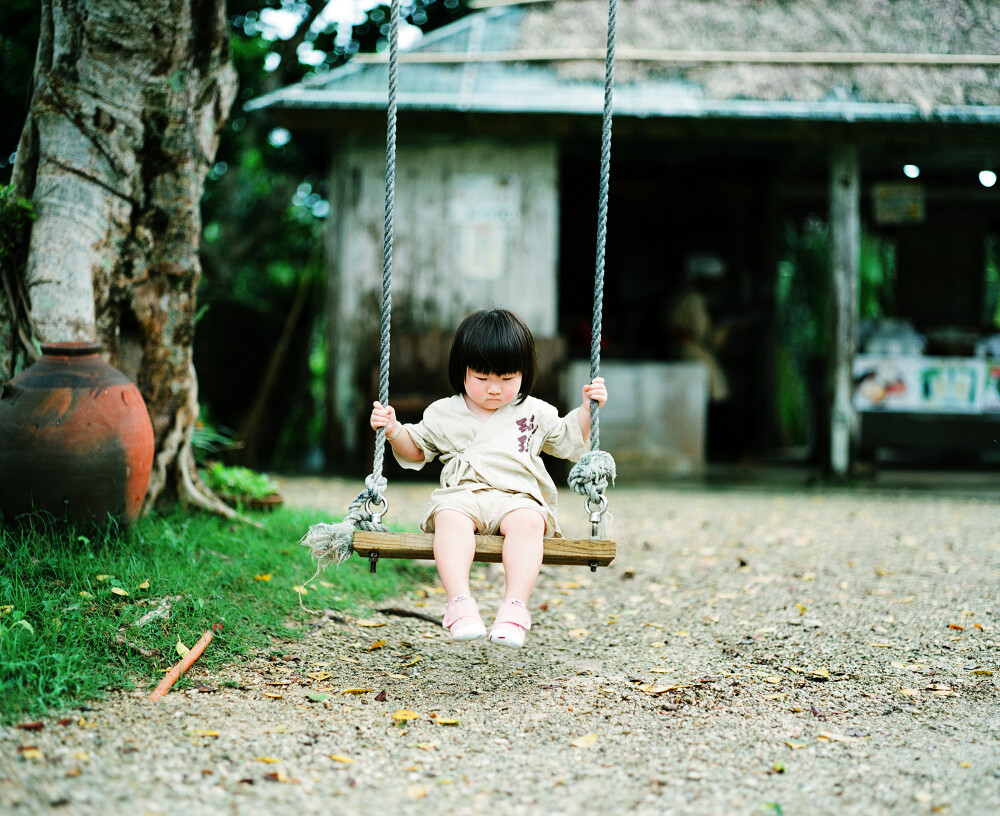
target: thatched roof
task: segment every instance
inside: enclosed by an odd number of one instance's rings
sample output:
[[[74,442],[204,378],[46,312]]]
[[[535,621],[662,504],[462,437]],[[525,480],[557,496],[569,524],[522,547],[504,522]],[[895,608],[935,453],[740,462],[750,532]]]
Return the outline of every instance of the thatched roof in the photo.
[[[659,117],[682,116],[914,121],[929,120],[1000,124],[1000,2],[996,0],[619,0],[615,116]],[[399,109],[504,112],[599,114],[601,110],[608,0],[532,0],[516,5],[504,0],[478,0],[484,9],[424,38],[410,54],[404,54],[399,77]],[[385,108],[386,80],[384,57],[357,57],[349,66],[251,102],[248,108],[268,107],[283,111]]]
[[[619,80],[624,83],[653,79],[681,81],[697,87],[709,99],[818,102],[833,97],[885,103],[912,103],[925,113],[940,105],[1000,105],[1000,3],[995,0],[686,0],[620,0],[618,15]],[[527,51],[579,47],[603,48],[608,6],[604,0],[563,0],[526,8],[519,47]],[[720,63],[629,60],[629,53],[640,52],[681,51],[792,55],[858,55],[857,65]],[[888,62],[895,54],[900,58],[934,54],[937,58],[993,56],[992,65],[894,65]],[[604,67],[591,61],[560,64],[558,70],[563,78],[600,80]],[[887,60],[887,64],[864,64],[864,55]]]

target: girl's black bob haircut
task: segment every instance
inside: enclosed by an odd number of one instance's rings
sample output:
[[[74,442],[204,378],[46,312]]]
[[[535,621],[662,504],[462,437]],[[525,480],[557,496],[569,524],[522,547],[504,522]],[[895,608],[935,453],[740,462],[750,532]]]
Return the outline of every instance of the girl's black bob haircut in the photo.
[[[522,402],[530,395],[535,383],[537,361],[534,339],[529,329],[522,319],[508,310],[499,308],[477,311],[467,316],[459,325],[451,347],[448,371],[449,383],[454,393],[464,395],[466,374],[469,369],[487,374],[503,375],[520,373],[522,377],[521,391],[515,404]]]

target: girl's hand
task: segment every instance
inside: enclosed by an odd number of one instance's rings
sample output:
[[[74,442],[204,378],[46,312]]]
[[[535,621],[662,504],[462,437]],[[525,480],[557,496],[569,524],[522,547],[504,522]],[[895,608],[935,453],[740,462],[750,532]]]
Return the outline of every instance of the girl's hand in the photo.
[[[591,383],[584,386],[582,391],[583,397],[583,407],[585,411],[589,411],[589,404],[591,400],[597,402],[599,407],[603,407],[607,400],[608,396],[604,378],[596,377]]]
[[[395,409],[390,406],[383,407],[380,402],[376,401],[373,404],[373,409],[370,418],[370,424],[373,430],[380,428],[385,428],[387,436],[391,435],[398,424]]]

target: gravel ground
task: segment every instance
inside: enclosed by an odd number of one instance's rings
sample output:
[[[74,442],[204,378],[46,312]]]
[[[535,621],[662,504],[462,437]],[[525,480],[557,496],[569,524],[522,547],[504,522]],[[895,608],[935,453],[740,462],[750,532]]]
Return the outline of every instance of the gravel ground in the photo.
[[[190,678],[220,689],[213,693],[173,692],[155,705],[142,693],[118,694],[90,709],[52,716],[40,731],[0,730],[0,814],[354,814],[574,814],[593,813],[876,816],[880,814],[991,814],[1000,811],[1000,710],[997,706],[1000,554],[996,496],[825,489],[688,489],[613,489],[619,557],[607,570],[546,566],[532,602],[535,625],[523,650],[450,642],[444,629],[425,620],[381,613],[375,606],[345,620],[323,617],[303,642],[275,644],[281,658],[266,654],[208,677],[195,663]],[[284,481],[289,502],[343,510],[358,488],[354,482]],[[393,522],[418,519],[431,487],[407,484],[390,487]],[[503,589],[500,567],[476,566],[474,589],[488,622]],[[444,598],[428,584],[386,605],[439,617]],[[586,523],[578,496],[567,495],[561,507],[567,535],[582,535]],[[403,709],[418,717],[396,724],[392,716]]]

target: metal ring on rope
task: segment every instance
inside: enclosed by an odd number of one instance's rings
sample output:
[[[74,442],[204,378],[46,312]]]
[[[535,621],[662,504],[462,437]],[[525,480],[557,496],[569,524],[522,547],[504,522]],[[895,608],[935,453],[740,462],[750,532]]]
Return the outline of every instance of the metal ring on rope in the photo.
[[[389,505],[388,499],[382,495],[374,497],[370,497],[366,499],[363,506],[365,511],[371,518],[373,524],[380,524],[383,515],[387,513]],[[375,510],[376,506],[381,509]]]

